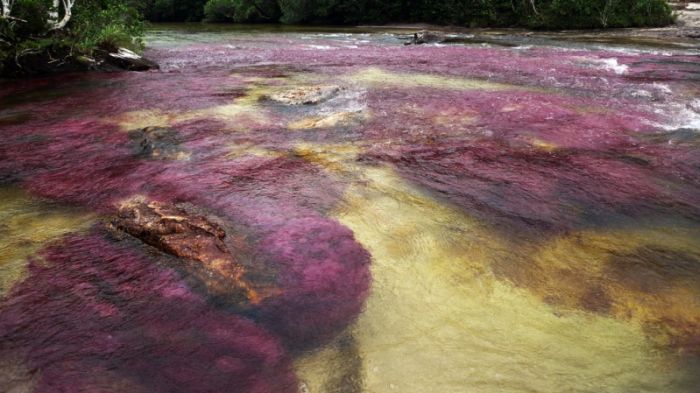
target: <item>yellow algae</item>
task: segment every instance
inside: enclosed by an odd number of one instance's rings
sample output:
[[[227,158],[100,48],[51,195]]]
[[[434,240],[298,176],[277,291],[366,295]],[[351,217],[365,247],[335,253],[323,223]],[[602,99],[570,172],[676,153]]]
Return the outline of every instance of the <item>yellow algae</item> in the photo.
[[[355,112],[340,112],[325,116],[318,116],[310,117],[288,123],[288,128],[292,130],[301,130],[325,128],[330,128],[342,126],[348,126],[361,123],[369,119],[369,117],[367,113],[363,111],[359,111]]]
[[[652,226],[613,230],[584,231],[567,235],[545,242],[532,251],[531,261],[518,274],[517,282],[553,304],[570,308],[585,309],[614,316],[618,318],[641,322],[651,334],[652,338],[663,344],[672,343],[682,347],[685,341],[700,336],[700,244],[700,229],[680,227]]]
[[[119,125],[122,130],[127,131],[149,127],[167,127],[177,120],[182,115],[169,113],[159,110],[141,110],[137,111],[127,112],[107,120],[110,123],[115,123]]]
[[[352,335],[345,333],[329,344],[310,352],[302,354],[295,359],[295,371],[301,383],[300,393],[337,392],[361,392],[364,378],[363,373],[362,361],[358,353],[357,342]]]
[[[553,152],[559,148],[559,146],[551,142],[546,141],[538,138],[531,138],[530,140],[530,144],[534,147],[541,150],[549,152]]]
[[[510,105],[505,105],[505,106],[501,108],[501,112],[506,113],[519,111],[523,109],[524,107],[523,105],[517,104],[508,104]]]
[[[350,144],[321,144],[301,143],[295,146],[294,151],[295,155],[304,159],[307,161],[318,165],[333,173],[339,173],[353,178],[359,175],[359,167],[356,162],[357,158],[361,151],[361,147]]]
[[[90,215],[70,210],[50,207],[34,200],[21,190],[11,188],[0,189],[0,255],[0,297],[5,296],[15,283],[22,279],[26,272],[27,258],[49,242],[70,232],[85,230],[93,223],[94,217]]]
[[[267,111],[260,107],[259,101],[275,87],[256,85],[249,86],[246,96],[238,98],[229,104],[220,105],[189,111],[182,111],[172,112],[156,109],[127,112],[108,119],[105,122],[118,125],[123,131],[129,131],[151,127],[168,127],[183,122],[194,120],[218,120],[230,123],[238,130],[244,129],[246,124],[267,124],[269,120]]]
[[[437,114],[432,114],[434,124],[450,128],[462,129],[462,127],[471,126],[477,123],[478,117],[478,113],[472,110],[460,108],[459,110],[454,109],[437,111]],[[431,112],[426,111],[426,115]]]
[[[357,357],[362,363],[363,391],[375,393],[399,391],[404,393],[495,392],[687,392],[685,371],[666,367],[671,360],[654,351],[640,326],[604,316],[577,311],[558,313],[538,297],[493,276],[488,266],[512,254],[511,246],[464,213],[439,203],[401,180],[390,170],[383,168],[358,168],[357,181],[348,191],[344,202],[334,216],[354,231],[356,237],[372,254],[373,293],[352,332],[357,341]],[[319,368],[328,367],[328,357],[335,356],[324,351],[303,358],[297,365],[301,376],[320,375]],[[312,383],[309,392],[331,392]]]
[[[421,73],[405,73],[389,71],[376,67],[369,67],[347,77],[348,80],[365,84],[375,87],[380,87],[384,86],[389,87],[395,86],[404,87],[422,87],[451,90],[487,90],[492,91],[532,89],[521,86],[492,82],[486,80],[462,78],[454,76],[442,76],[433,74]]]
[[[253,105],[250,105],[245,102],[238,102],[228,105],[217,106],[193,112],[194,118],[203,119],[211,119],[220,120],[226,122],[235,122],[239,131],[247,127],[240,127],[244,124],[267,124],[268,120],[266,113],[263,109]]]

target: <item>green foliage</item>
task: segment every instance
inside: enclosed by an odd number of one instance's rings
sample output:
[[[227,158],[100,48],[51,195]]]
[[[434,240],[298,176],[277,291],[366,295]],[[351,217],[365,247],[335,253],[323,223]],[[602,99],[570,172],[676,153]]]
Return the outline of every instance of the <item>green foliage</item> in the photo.
[[[552,0],[548,2],[543,2],[541,9],[541,20],[528,20],[530,26],[539,27],[568,29],[583,28],[633,27],[652,26],[663,26],[673,22],[671,10],[665,0]]]
[[[146,0],[141,3],[140,7],[147,19],[156,22],[184,22],[201,21],[204,17],[204,7],[207,0]]]
[[[277,9],[274,0],[209,0],[204,8],[207,20],[216,21],[255,22],[273,20],[270,16],[279,14],[272,11],[262,12],[258,10],[278,10],[282,23],[349,24],[419,22],[476,27],[483,26],[525,26],[539,28],[590,28],[644,26],[661,26],[672,22],[671,11],[665,0],[450,0],[387,0],[383,1],[369,0],[277,0]]]
[[[143,44],[141,37],[144,27],[140,13],[130,0],[77,0],[72,10],[72,18],[65,28],[58,30],[51,30],[48,21],[52,0],[17,0],[13,8],[11,20],[0,20],[0,75],[9,68],[19,66],[23,58],[29,59],[33,67],[49,70],[51,65],[45,63],[62,64],[70,63],[81,56],[92,55],[95,49],[115,50],[119,47],[125,47],[135,50],[142,50]]]
[[[282,14],[276,0],[210,0],[205,5],[204,12],[206,20],[210,22],[224,22],[228,21],[239,22],[277,22]]]
[[[233,0],[211,0],[206,3],[204,10],[205,20],[209,22],[217,22],[234,21],[235,12],[235,6]]]
[[[13,29],[15,35],[21,37],[38,35],[48,31],[47,18],[50,8],[49,2],[44,0],[17,0],[13,8],[12,16],[24,21],[16,23]]]
[[[76,38],[75,45],[81,52],[85,53],[97,48],[113,51],[120,47],[124,47],[135,50],[140,50],[144,47],[141,38],[144,26],[140,15],[136,9],[129,6],[126,2],[114,1],[77,1],[73,12],[74,16],[72,22],[71,31]]]

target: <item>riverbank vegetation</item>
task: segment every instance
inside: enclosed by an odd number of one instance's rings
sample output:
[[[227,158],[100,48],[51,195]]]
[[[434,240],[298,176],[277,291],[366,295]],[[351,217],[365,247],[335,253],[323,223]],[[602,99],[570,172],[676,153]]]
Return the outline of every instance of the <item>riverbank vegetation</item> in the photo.
[[[189,0],[185,1],[163,0],[151,0],[146,6],[146,14],[150,20],[189,21],[203,19],[213,22],[244,22],[320,24],[367,24],[412,23],[418,22],[471,27],[496,27],[515,26],[557,29],[658,26],[673,23],[671,10],[665,0],[443,0],[439,1],[427,0],[236,0]]]
[[[143,45],[141,38],[144,25],[139,11],[129,0],[36,0],[2,0],[2,15],[0,19],[0,75],[24,75],[60,71],[78,70],[91,67],[100,52],[113,52],[121,48],[139,50]]]

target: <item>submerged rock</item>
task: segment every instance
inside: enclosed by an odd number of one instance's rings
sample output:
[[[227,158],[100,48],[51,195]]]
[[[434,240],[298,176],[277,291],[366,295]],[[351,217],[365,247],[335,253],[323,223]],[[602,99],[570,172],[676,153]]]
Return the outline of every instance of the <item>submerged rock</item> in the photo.
[[[334,85],[316,85],[314,86],[302,86],[274,93],[267,96],[265,98],[271,101],[286,105],[315,105],[325,101],[337,95],[342,89],[340,86]]]
[[[212,295],[225,297],[235,302],[250,303],[254,304],[260,302],[260,295],[244,280],[245,269],[236,259],[225,243],[226,233],[222,227],[203,216],[193,214],[182,207],[154,202],[146,202],[137,200],[126,203],[119,208],[118,215],[112,222],[115,227],[148,244],[168,254],[186,260],[182,267],[186,272],[199,280]]]
[[[130,138],[138,143],[138,152],[140,156],[157,159],[174,160],[180,160],[189,158],[189,153],[180,147],[181,141],[176,131],[170,128],[162,127],[147,127],[142,129],[129,132]]]

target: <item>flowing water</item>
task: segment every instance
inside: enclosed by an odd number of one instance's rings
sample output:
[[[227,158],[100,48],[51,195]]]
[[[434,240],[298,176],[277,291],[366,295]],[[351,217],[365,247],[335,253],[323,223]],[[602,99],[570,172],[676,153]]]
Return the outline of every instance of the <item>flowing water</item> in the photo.
[[[377,29],[187,26],[159,26],[148,32],[146,55],[160,63],[161,72],[65,75],[0,83],[0,392],[309,392],[313,393],[456,392],[700,392],[700,51],[691,44],[583,41],[561,35],[460,34],[448,45],[404,46],[405,32]]]

